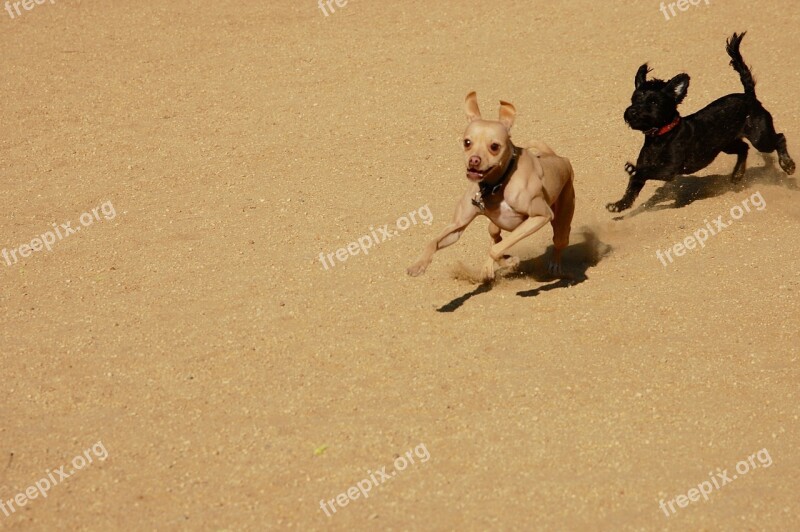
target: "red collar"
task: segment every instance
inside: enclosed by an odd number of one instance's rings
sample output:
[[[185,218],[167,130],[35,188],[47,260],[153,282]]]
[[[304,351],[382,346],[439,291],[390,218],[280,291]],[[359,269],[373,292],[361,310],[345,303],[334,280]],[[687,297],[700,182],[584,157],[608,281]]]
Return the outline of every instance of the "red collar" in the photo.
[[[681,118],[679,114],[670,124],[664,126],[659,129],[653,128],[646,133],[651,136],[660,136],[664,135],[672,130],[680,124]]]

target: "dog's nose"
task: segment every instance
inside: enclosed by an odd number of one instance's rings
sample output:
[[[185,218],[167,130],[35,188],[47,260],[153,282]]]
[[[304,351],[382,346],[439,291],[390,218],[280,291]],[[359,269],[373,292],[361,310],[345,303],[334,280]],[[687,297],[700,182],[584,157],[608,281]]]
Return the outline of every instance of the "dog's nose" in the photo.
[[[629,107],[625,112],[624,116],[626,120],[635,119],[639,117],[639,113],[638,110],[633,107]]]
[[[469,166],[472,168],[476,168],[480,166],[481,162],[481,158],[477,156],[471,156],[469,160]]]

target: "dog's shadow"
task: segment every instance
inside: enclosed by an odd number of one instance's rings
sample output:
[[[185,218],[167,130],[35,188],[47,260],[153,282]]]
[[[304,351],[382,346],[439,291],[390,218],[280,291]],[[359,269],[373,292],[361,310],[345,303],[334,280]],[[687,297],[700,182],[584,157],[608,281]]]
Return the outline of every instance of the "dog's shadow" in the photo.
[[[791,190],[800,190],[796,179],[788,177],[776,164],[776,159],[773,155],[760,153],[766,164],[762,167],[753,167],[748,169],[742,179],[737,183],[733,183],[729,174],[725,175],[691,176],[680,176],[667,182],[655,191],[652,197],[628,214],[612,218],[617,221],[633,217],[646,212],[651,212],[667,209],[675,209],[685,207],[697,201],[716,197],[731,191],[741,191],[758,184],[779,185]]]
[[[517,295],[525,298],[537,296],[544,292],[577,285],[588,280],[587,270],[595,266],[612,251],[612,247],[602,242],[592,229],[585,227],[573,233],[573,239],[581,240],[564,249],[562,257],[563,273],[560,277],[553,277],[548,271],[547,265],[552,252],[552,245],[542,256],[522,261],[514,270],[503,275],[503,270],[498,271],[498,275],[505,279],[512,279],[521,278],[550,283],[530,290],[518,291]],[[437,312],[453,312],[459,308],[471,298],[491,291],[495,282],[484,282],[472,290],[437,309]]]

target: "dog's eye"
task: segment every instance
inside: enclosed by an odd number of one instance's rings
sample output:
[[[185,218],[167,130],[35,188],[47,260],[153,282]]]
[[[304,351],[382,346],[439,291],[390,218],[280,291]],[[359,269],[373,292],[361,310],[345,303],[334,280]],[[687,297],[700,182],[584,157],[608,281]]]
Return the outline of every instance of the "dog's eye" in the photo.
[[[472,144],[471,140],[465,138],[463,144],[465,148],[470,148]]]
[[[490,146],[490,150],[493,152],[495,152],[499,151],[500,147],[501,146],[497,143],[492,143]]]

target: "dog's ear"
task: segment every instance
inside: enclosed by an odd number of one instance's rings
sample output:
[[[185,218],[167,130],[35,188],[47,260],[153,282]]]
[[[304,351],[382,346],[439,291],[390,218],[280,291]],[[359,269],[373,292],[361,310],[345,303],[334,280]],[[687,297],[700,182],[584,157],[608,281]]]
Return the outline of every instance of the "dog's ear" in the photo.
[[[505,126],[506,130],[510,132],[515,120],[516,113],[516,109],[511,103],[500,100],[499,121]]]
[[[647,75],[651,70],[646,62],[645,64],[641,65],[638,70],[635,77],[635,89],[639,89],[641,85],[645,83]]]
[[[687,94],[690,78],[688,74],[683,73],[676,76],[669,81],[663,90],[672,96],[675,100],[677,104],[681,103]]]
[[[476,92],[472,91],[466,96],[465,103],[465,108],[468,121],[470,122],[481,119],[481,114],[478,105]]]

